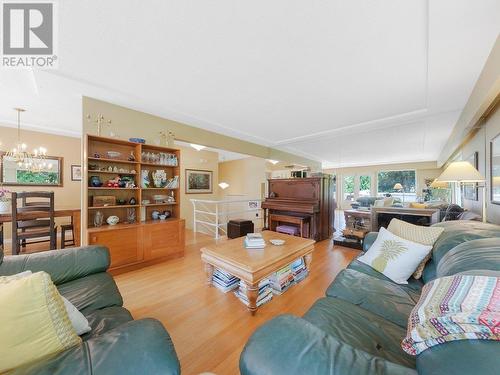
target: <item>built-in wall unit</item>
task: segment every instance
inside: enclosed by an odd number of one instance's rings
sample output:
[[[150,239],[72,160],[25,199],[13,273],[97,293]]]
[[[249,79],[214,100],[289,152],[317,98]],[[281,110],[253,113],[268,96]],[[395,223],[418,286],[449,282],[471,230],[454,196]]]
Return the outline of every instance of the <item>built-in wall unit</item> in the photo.
[[[86,173],[86,198],[84,202],[84,209],[87,215],[86,226],[86,238],[89,245],[98,244],[107,246],[110,250],[112,271],[126,270],[160,261],[183,256],[184,252],[184,220],[180,218],[180,208],[179,181],[181,156],[179,150],[170,148],[90,135],[86,135],[84,169]]]

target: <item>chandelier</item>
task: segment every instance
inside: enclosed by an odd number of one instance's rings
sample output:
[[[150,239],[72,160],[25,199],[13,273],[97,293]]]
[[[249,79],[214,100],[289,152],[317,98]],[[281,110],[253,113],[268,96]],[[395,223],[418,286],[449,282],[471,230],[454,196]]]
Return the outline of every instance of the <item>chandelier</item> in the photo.
[[[27,151],[27,145],[21,141],[20,118],[21,113],[26,111],[21,108],[14,108],[17,112],[17,144],[11,150],[6,153],[5,158],[16,163],[18,167],[27,170],[37,172],[47,171],[52,169],[52,164],[46,162],[45,160],[47,151],[45,147],[38,147],[31,152]]]

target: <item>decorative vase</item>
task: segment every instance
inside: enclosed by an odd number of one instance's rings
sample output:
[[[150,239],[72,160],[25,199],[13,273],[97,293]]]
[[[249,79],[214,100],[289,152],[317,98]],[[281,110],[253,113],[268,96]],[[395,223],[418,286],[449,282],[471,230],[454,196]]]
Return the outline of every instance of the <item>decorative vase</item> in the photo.
[[[153,220],[158,220],[160,213],[159,211],[155,210],[151,213],[151,216]]]
[[[127,222],[130,223],[135,223],[136,219],[136,213],[135,208],[128,208],[127,211]]]
[[[133,196],[131,199],[130,197],[129,204],[132,205],[136,205],[136,201],[137,202],[135,198]]]
[[[93,187],[99,187],[103,185],[102,181],[101,181],[99,176],[91,176],[90,179],[90,185]]]
[[[6,213],[10,212],[11,208],[11,202],[10,198],[6,198],[5,200],[0,201],[0,213]]]
[[[165,186],[166,184],[166,174],[165,170],[157,170],[152,173],[152,174],[155,187],[160,188]]]
[[[102,226],[104,217],[101,211],[96,211],[96,212],[94,216],[93,222],[95,227],[98,227]]]
[[[171,211],[167,210],[165,212],[164,210],[163,216],[164,214],[166,218],[172,217],[171,216]]]

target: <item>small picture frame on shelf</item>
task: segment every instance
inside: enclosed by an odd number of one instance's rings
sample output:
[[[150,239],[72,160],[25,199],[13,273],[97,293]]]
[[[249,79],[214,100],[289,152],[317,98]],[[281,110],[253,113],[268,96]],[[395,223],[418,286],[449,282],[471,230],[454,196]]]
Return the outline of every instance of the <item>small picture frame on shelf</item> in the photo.
[[[213,192],[212,186],[212,182],[213,172],[206,170],[200,170],[186,169],[185,174],[185,184],[186,194],[209,194]]]
[[[71,180],[74,181],[81,181],[82,179],[82,169],[81,165],[71,165]]]

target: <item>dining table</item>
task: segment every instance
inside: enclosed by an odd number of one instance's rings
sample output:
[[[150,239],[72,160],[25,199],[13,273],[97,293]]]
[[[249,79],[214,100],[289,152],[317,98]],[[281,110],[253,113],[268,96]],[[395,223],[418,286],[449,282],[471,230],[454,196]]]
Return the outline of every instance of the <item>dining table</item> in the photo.
[[[81,208],[56,208],[54,211],[54,217],[68,217],[72,219],[75,246],[80,246],[81,242],[80,236],[81,226],[81,221],[80,217],[81,213]],[[3,224],[6,223],[12,222],[12,215],[9,211],[8,213],[0,213],[0,249],[4,249],[4,243]],[[48,213],[44,212],[25,212],[27,213],[18,214],[18,218],[25,220],[35,219],[48,217]]]

